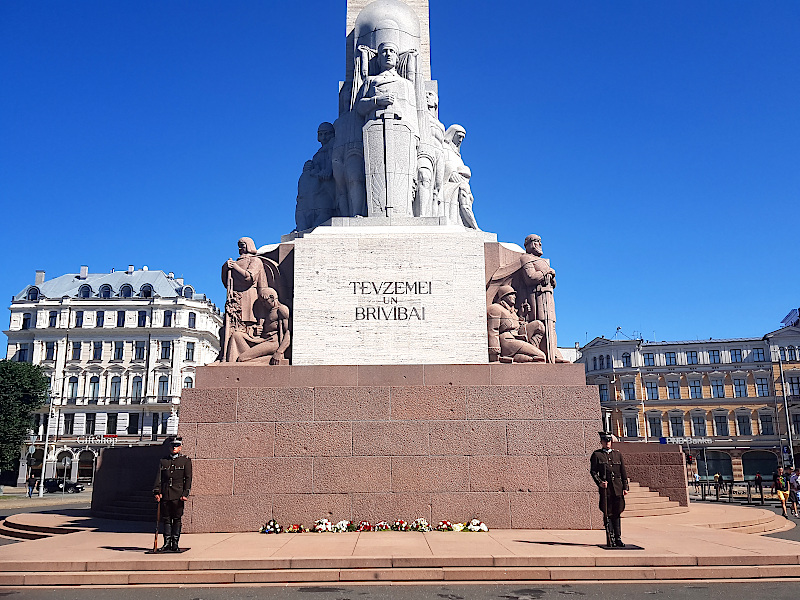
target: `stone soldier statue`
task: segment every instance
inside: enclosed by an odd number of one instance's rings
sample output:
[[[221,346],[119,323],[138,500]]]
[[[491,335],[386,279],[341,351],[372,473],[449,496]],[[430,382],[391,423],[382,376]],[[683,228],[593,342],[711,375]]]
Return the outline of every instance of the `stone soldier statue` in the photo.
[[[184,505],[189,496],[192,483],[192,463],[191,459],[180,454],[182,445],[182,438],[178,437],[170,442],[171,451],[169,455],[161,459],[153,490],[156,501],[160,503],[160,513],[163,526],[164,545],[160,548],[160,552],[181,552],[178,545],[181,532]]]
[[[494,303],[488,308],[487,317],[490,362],[544,362],[546,358],[544,353],[538,347],[544,330],[540,321],[528,323],[520,320],[515,307],[516,299],[516,291],[510,286],[506,285],[500,287],[497,292]]]
[[[621,515],[625,507],[625,496],[628,492],[629,484],[622,455],[619,451],[611,448],[612,442],[612,435],[604,431],[599,432],[601,443],[601,448],[593,452],[590,458],[590,473],[598,487],[600,499],[599,507],[604,516],[604,521],[607,537],[607,547],[626,547],[621,538]]]
[[[336,186],[333,178],[332,157],[334,137],[334,126],[328,122],[324,122],[319,125],[317,138],[321,145],[311,161],[305,163],[302,174],[298,182],[298,193],[295,217],[297,230],[302,231],[314,228],[328,220],[334,215],[336,208]]]
[[[289,364],[283,356],[290,344],[289,318],[290,314],[288,307],[280,303],[277,292],[271,288],[267,287],[259,291],[259,298],[254,309],[256,324],[244,330],[232,331],[229,343],[230,354],[238,362],[252,361],[264,357],[269,357],[269,365]]]
[[[520,258],[520,273],[524,284],[528,291],[527,297],[523,303],[523,317],[529,321],[537,320],[542,322],[545,328],[544,347],[549,362],[556,362],[560,363],[569,362],[563,358],[557,348],[556,325],[556,317],[553,293],[556,286],[555,270],[551,268],[549,260],[542,258],[542,250],[541,237],[535,234],[526,236],[524,243],[526,254]]]

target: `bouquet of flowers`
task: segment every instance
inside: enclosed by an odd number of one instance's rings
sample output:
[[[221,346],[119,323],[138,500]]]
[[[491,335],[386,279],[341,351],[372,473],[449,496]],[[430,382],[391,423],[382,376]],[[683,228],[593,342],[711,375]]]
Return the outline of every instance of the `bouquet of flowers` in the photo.
[[[478,519],[473,519],[466,525],[466,529],[470,531],[475,532],[481,531],[488,532],[488,527],[482,522]]]
[[[391,528],[392,530],[397,531],[409,531],[409,526],[407,522],[401,519],[397,519],[394,523]]]
[[[392,529],[391,525],[386,521],[379,521],[374,527],[375,532],[376,531],[387,531]]]
[[[282,533],[283,529],[275,520],[271,519],[265,525],[260,528],[259,532],[268,534],[273,533],[277,534],[278,533]]]
[[[342,520],[338,522],[333,526],[333,532],[344,532],[348,531],[351,524],[350,520]]]
[[[317,532],[332,532],[332,525],[330,521],[326,519],[321,519],[316,521],[312,531]]]
[[[414,531],[418,531],[423,532],[431,531],[432,528],[424,518],[418,518],[411,524],[410,529]]]
[[[361,521],[358,525],[356,531],[360,532],[365,531],[371,531],[374,529],[368,521]]]
[[[285,529],[285,532],[290,533],[303,533],[308,532],[308,529],[304,527],[300,524],[292,524]]]
[[[453,526],[451,522],[447,520],[443,520],[445,521],[440,521],[436,527],[437,532],[438,531],[453,531]]]

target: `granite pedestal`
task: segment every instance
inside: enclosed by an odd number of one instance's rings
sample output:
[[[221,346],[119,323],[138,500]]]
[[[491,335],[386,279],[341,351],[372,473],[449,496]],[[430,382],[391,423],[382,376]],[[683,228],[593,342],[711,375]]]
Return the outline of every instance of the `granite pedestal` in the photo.
[[[588,473],[589,455],[596,447],[600,422],[596,389],[586,386],[582,364],[539,364],[311,366],[246,366],[238,364],[218,364],[198,369],[196,389],[183,390],[180,427],[185,453],[194,459],[195,479],[184,522],[185,532],[251,532],[272,517],[282,524],[301,523],[308,526],[318,519],[361,521],[425,518],[433,524],[443,519],[462,521],[477,517],[493,528],[582,529],[603,527],[594,485]]]

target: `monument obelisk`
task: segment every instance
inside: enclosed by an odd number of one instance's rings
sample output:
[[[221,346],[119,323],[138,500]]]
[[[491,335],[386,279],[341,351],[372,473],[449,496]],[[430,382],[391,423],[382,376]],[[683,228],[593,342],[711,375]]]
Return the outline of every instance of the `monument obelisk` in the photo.
[[[185,453],[194,459],[195,482],[185,521],[187,532],[255,530],[267,520],[310,525],[317,519],[462,521],[476,517],[495,528],[603,528],[586,464],[600,423],[597,390],[586,386],[582,365],[561,364],[546,325],[554,323],[554,313],[538,309],[543,292],[551,302],[556,275],[534,241],[521,246],[497,242],[497,235],[479,230],[472,208],[471,172],[462,155],[465,127],[440,121],[436,81],[432,80],[427,0],[348,0],[346,68],[337,115],[328,115],[316,131],[321,147],[305,165],[298,185],[298,227],[275,244],[259,247],[248,236],[239,239],[239,257],[224,262],[221,281],[227,288],[225,339],[230,341],[217,364],[197,369],[196,388],[183,391],[179,426]]]

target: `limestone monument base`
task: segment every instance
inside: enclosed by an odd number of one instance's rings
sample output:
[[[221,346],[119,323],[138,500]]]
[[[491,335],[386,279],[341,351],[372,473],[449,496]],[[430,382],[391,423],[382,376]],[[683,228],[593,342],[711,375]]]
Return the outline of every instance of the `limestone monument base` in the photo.
[[[316,519],[370,521],[424,518],[434,524],[444,519],[456,522],[478,517],[491,528],[600,529],[603,521],[597,506],[597,493],[588,471],[589,455],[596,447],[600,423],[596,390],[586,385],[582,364],[529,364],[313,366],[252,366],[224,363],[198,369],[196,388],[183,390],[180,427],[186,454],[194,460],[195,481],[184,519],[184,532],[253,532],[272,517],[280,523],[311,526]]]

